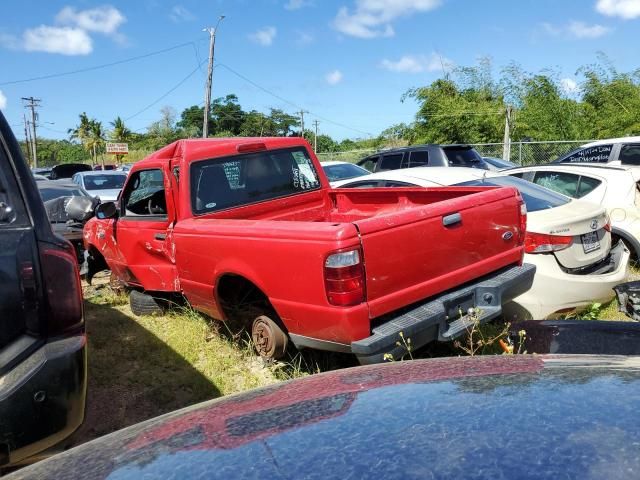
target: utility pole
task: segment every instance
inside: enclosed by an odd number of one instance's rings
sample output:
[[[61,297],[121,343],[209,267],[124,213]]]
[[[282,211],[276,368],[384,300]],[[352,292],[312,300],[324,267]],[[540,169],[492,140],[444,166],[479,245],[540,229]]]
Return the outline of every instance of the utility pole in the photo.
[[[31,149],[32,147],[31,143],[31,139],[29,131],[30,127],[29,122],[27,119],[26,114],[23,114],[24,123],[25,135],[25,142],[27,153],[29,160],[30,164],[31,163],[33,162]]]
[[[314,153],[317,153],[317,144],[318,130],[319,122],[316,118],[313,123],[315,131],[314,140]]]
[[[301,137],[304,138],[304,114],[309,112],[302,110],[301,111],[297,113],[299,113],[301,121]]]
[[[510,160],[511,141],[510,136],[510,132],[512,124],[512,106],[508,104],[506,108],[505,125],[503,149],[503,160]]]
[[[205,90],[204,116],[203,123],[203,138],[208,138],[208,124],[211,99],[212,80],[213,74],[214,61],[215,39],[218,27],[220,23],[226,16],[221,15],[218,20],[217,25],[213,28],[209,27],[202,30],[209,33],[210,37],[209,59],[208,68],[208,75]]]
[[[22,97],[22,99],[25,103],[25,108],[29,108],[31,111],[31,124],[33,129],[32,134],[32,148],[31,150],[33,158],[33,165],[35,169],[37,166],[37,143],[36,126],[37,119],[36,108],[40,106],[41,99],[37,99],[33,97]]]

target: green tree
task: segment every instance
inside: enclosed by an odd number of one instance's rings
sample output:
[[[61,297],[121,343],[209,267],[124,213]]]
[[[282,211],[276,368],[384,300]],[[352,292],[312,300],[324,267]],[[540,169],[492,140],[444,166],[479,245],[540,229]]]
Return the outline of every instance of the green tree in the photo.
[[[197,138],[202,137],[202,132],[204,113],[204,107],[194,105],[182,111],[180,121],[175,125],[182,130],[184,136],[190,138]],[[210,120],[209,126],[210,131],[213,127],[213,124]]]
[[[109,137],[112,141],[120,143],[128,143],[131,139],[131,130],[127,128],[123,120],[119,116],[113,121],[109,123],[113,128],[109,133]],[[115,157],[117,163],[120,163],[124,155],[120,154],[116,154]]]
[[[221,97],[214,100],[210,109],[213,126],[212,133],[225,132],[229,132],[233,135],[239,135],[246,115],[239,103],[238,97],[234,94],[230,94],[225,97]]]

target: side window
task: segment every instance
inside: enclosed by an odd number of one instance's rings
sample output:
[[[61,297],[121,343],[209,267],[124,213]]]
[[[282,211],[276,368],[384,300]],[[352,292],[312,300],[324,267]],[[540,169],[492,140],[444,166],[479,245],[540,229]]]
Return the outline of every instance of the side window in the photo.
[[[577,193],[579,180],[580,176],[573,174],[560,172],[546,171],[536,172],[533,182],[541,186],[570,197],[577,198]]]
[[[523,171],[522,173],[514,173],[508,175],[515,177],[522,178],[523,178],[524,174]]]
[[[590,177],[581,176],[577,194],[577,198],[580,198],[590,193],[601,184],[601,181]]]
[[[392,170],[401,168],[402,159],[404,154],[392,154],[390,155],[383,155],[379,168],[376,170],[379,171]]]
[[[368,181],[364,181],[356,182],[345,185],[344,185],[340,188],[374,188],[380,186],[380,181],[375,180],[372,180]]]
[[[427,166],[429,162],[428,155],[428,151],[412,151],[409,157],[408,166],[409,168],[414,167]]]
[[[634,144],[636,145],[623,145],[620,152],[619,157],[622,165],[640,165],[640,145]]]
[[[416,187],[416,185],[409,183],[398,181],[386,181],[384,184],[385,187]]]
[[[608,162],[612,149],[613,145],[609,144],[607,145],[601,145],[577,150],[561,160],[564,163],[604,163]]]
[[[124,209],[124,215],[128,217],[166,217],[167,214],[163,175],[160,169],[138,171],[131,175],[122,198]]]
[[[374,172],[375,170],[376,165],[379,159],[378,155],[373,157],[370,157],[365,159],[364,161],[358,162],[358,165],[366,169],[371,172]]]

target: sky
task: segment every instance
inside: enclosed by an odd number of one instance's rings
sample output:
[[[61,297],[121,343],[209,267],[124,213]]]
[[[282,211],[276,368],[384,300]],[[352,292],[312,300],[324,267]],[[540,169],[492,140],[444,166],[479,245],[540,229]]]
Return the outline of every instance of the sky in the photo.
[[[491,57],[495,71],[514,61],[531,73],[551,68],[559,74],[568,95],[579,95],[581,77],[575,75],[579,67],[596,61],[597,52],[604,52],[619,71],[628,72],[640,67],[638,56],[640,20],[640,0],[292,0],[182,0],[90,1],[23,0],[4,4],[0,25],[0,107],[19,138],[24,138],[24,96],[40,98],[38,137],[67,138],[67,130],[76,126],[81,111],[107,126],[119,115],[133,131],[142,132],[159,117],[161,107],[172,106],[178,114],[188,106],[204,104],[209,35],[202,28],[215,26],[221,14],[225,16],[217,28],[212,97],[237,94],[243,109],[267,112],[271,106],[292,113],[305,109],[305,126],[317,119],[319,131],[338,139],[374,136],[393,124],[412,121],[418,108],[414,100],[400,101],[409,88],[427,85],[459,66],[474,66],[480,57]]]

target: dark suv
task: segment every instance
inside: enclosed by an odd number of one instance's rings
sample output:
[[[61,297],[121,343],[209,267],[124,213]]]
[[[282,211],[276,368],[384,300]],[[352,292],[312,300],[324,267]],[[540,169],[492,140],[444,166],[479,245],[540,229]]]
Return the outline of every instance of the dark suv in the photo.
[[[448,145],[426,144],[380,151],[361,160],[356,164],[372,172],[409,168],[415,167],[436,166],[470,167],[488,170],[490,168],[478,152],[472,147],[468,145]]]
[[[70,243],[53,234],[34,180],[24,161],[17,142],[0,112],[0,468],[24,462],[66,439],[83,422],[86,393],[86,339],[84,325],[82,295],[76,255]]]

